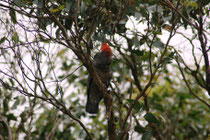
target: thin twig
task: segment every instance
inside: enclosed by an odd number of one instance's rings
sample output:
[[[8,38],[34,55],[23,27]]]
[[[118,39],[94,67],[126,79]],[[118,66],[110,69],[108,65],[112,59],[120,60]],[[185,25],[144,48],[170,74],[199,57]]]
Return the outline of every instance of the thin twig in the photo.
[[[178,13],[182,18],[196,29],[198,29],[198,27],[189,20],[176,8],[175,7],[171,1],[167,0],[166,1],[166,3],[162,2],[161,3],[165,5],[169,5],[167,6],[176,11],[176,13]]]
[[[73,72],[75,72],[84,65],[81,65],[78,67],[73,71],[62,79],[60,80],[56,80],[47,82],[47,83],[56,82],[61,82],[73,74],[75,73]]]
[[[47,135],[46,140],[50,140],[54,138],[53,137],[58,126],[62,120],[61,118],[57,120],[56,120],[54,125],[49,134]]]
[[[209,104],[198,96],[193,92],[188,82],[187,81],[187,80],[182,69],[178,60],[178,58],[176,55],[176,59],[175,59],[178,65],[178,67],[180,71],[184,81],[187,86],[188,89],[192,94],[194,96],[199,100],[205,104],[207,106],[209,107],[207,108],[210,108],[210,104]]]
[[[128,112],[124,120],[123,126],[125,129],[125,125],[130,114],[136,102],[146,93],[147,89],[151,86],[153,79],[155,75],[162,63],[164,57],[167,51],[168,46],[171,39],[174,35],[173,33],[173,29],[170,33],[170,34],[164,49],[163,52],[160,57],[159,62],[156,68],[152,74],[149,81],[145,87],[143,89],[137,96],[131,104],[129,108]],[[174,29],[174,26],[173,27]]]

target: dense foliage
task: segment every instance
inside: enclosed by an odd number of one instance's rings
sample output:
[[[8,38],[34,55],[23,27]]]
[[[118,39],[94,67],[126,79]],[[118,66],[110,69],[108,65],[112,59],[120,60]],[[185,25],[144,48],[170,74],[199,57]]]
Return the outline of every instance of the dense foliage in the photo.
[[[0,24],[1,28],[0,39],[0,131],[0,139],[111,139],[139,139],[148,140],[152,138],[159,139],[207,139],[210,132],[209,115],[210,75],[208,33],[209,27],[208,22],[209,18],[208,0],[89,0],[1,0],[0,5]],[[114,56],[112,66],[113,74],[109,89],[105,89],[92,64],[92,58],[104,41],[112,47]],[[87,77],[89,73],[98,84],[98,87],[103,94],[104,98],[100,105],[100,112],[96,115],[91,115],[85,112]],[[173,39],[177,39],[176,34],[188,43],[189,55],[191,62],[187,62],[180,48],[170,43]],[[191,33],[190,37],[187,33]]]

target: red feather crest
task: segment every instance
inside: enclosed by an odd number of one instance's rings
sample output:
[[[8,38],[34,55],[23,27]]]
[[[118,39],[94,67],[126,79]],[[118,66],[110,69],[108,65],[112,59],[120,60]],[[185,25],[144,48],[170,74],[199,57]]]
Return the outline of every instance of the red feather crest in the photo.
[[[110,56],[112,55],[112,51],[109,45],[106,44],[108,43],[103,43],[101,46],[101,51],[104,52],[108,53],[109,57]]]

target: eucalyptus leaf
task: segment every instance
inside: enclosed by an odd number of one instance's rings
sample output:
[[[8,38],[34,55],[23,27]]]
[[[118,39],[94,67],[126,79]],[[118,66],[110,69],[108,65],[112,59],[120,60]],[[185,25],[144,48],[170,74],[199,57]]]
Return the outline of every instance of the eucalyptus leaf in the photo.
[[[17,23],[17,19],[16,14],[14,10],[10,9],[10,12],[9,12],[11,19],[11,20],[15,25]]]
[[[4,43],[6,39],[5,35],[4,38],[3,36],[0,40],[0,44]]]
[[[16,45],[19,41],[19,37],[16,31],[13,35],[13,39]]]
[[[135,131],[141,134],[147,131],[146,130],[146,129],[141,126],[137,125],[136,127],[135,125],[134,131]]]
[[[158,119],[155,117],[156,116],[151,113],[146,113],[144,116],[144,117],[148,122],[153,123],[159,123]]]
[[[158,39],[154,41],[153,45],[161,50],[165,49],[164,48],[164,44]]]
[[[151,140],[152,134],[152,130],[150,130],[145,132],[144,131],[142,138],[142,140]]]
[[[7,115],[6,114],[8,121],[12,120],[17,121],[17,117],[13,116],[15,115],[11,113]]]

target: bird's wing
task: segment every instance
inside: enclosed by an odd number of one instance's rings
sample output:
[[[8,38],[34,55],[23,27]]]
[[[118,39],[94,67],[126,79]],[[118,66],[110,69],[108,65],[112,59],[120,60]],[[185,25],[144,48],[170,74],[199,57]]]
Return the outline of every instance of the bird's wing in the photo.
[[[89,74],[88,76],[88,80],[87,91],[87,95],[89,99],[90,88],[91,89],[92,80],[93,80],[91,76]]]

